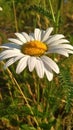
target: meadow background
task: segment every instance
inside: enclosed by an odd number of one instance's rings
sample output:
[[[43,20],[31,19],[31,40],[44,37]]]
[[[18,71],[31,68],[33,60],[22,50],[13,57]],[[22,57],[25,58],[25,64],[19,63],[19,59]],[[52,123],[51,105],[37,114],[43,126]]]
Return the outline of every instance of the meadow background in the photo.
[[[16,63],[8,68],[10,69],[4,70],[3,68],[4,62],[0,62],[0,130],[72,130],[73,128],[73,54],[72,56],[71,54],[69,58],[62,57],[64,56],[55,55],[55,59],[56,59],[60,69],[60,74],[58,75],[54,74],[54,79],[50,82],[44,77],[43,79],[39,79],[37,76],[35,71],[31,73],[27,69],[19,75],[15,74],[15,70],[17,63]],[[71,45],[73,45],[73,0],[0,0],[0,5],[3,9],[0,13],[0,45],[8,42],[7,38],[14,37],[14,32],[20,32],[24,31],[28,33],[33,31],[35,27],[38,27],[42,29],[48,29],[46,28],[53,26],[54,28],[54,32],[52,33],[61,33],[65,35],[67,40],[69,40]]]

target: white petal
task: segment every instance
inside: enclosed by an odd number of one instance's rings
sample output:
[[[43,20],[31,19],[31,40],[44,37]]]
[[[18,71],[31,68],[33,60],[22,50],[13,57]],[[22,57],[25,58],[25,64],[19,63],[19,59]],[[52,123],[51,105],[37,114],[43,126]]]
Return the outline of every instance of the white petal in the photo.
[[[5,69],[11,65],[15,62],[23,57],[22,55],[15,57],[8,60],[4,66],[4,70]]]
[[[23,35],[28,42],[30,41],[30,38],[28,34],[24,32],[22,32]]]
[[[68,49],[72,49],[73,51],[73,46],[72,46],[68,44],[58,44],[60,45],[55,45],[50,48],[55,49],[64,49],[62,48]]]
[[[0,54],[0,59],[3,60],[8,58],[17,56],[21,54],[19,51],[11,50],[6,50],[1,53]]]
[[[40,78],[43,78],[44,76],[44,66],[42,60],[39,58],[37,58],[35,68],[37,73]]]
[[[19,45],[12,43],[5,43],[7,44],[2,44],[0,47],[1,48],[5,48],[6,49],[11,48],[9,49],[13,48],[20,49],[20,45]]]
[[[22,58],[19,62],[16,69],[16,73],[19,74],[25,69],[27,65],[27,61],[29,57],[30,56],[26,56]]]
[[[69,41],[65,39],[59,39],[59,40],[51,42],[50,44],[49,42],[47,43],[51,46],[57,45],[63,43],[69,43]]]
[[[41,30],[41,40],[42,40],[44,35],[46,31],[45,30]]]
[[[4,66],[4,70],[5,69],[11,65],[15,62],[14,59],[15,58],[12,58],[8,60]]]
[[[51,81],[53,78],[53,73],[51,68],[45,63],[44,64],[44,68],[45,66],[44,70],[48,80]]]
[[[35,40],[39,40],[40,42],[41,38],[41,30],[37,28],[35,28],[34,33]]]
[[[19,33],[15,33],[16,36],[24,43],[28,42],[27,41],[23,35]]]
[[[4,44],[0,46],[0,48],[9,49],[9,47],[4,45]]]
[[[53,30],[53,28],[51,27],[46,30],[42,39],[42,42],[46,41],[49,37],[49,36]]]
[[[56,63],[50,58],[46,56],[42,56],[41,58],[46,65],[47,63],[48,67],[49,67],[54,71],[57,73],[59,73],[59,69]]]
[[[32,41],[36,38],[34,38],[34,34],[33,33],[29,33],[30,41]]]
[[[73,51],[72,51],[68,49],[67,50],[66,49],[67,53],[73,54]]]
[[[47,40],[48,45],[49,44],[50,44],[55,41],[60,40],[58,39],[64,38],[64,35],[60,34],[56,34],[52,36]]]
[[[57,53],[63,55],[67,57],[69,56],[67,50],[65,49],[53,49],[52,51],[52,49],[48,51],[47,54],[50,53]]]
[[[9,38],[8,40],[14,43],[21,45],[24,43],[20,41],[20,40],[12,38]]]
[[[45,68],[45,73],[48,80],[51,81],[53,78],[53,73],[51,72]]]
[[[32,72],[35,66],[36,62],[36,57],[29,57],[28,60],[28,67],[30,72]]]

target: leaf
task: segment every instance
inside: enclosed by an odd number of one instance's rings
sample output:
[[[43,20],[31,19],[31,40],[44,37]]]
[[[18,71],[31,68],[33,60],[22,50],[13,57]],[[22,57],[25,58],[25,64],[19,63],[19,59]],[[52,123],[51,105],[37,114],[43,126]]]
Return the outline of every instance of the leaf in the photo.
[[[21,130],[37,130],[37,129],[33,127],[26,124],[22,125],[21,126]]]

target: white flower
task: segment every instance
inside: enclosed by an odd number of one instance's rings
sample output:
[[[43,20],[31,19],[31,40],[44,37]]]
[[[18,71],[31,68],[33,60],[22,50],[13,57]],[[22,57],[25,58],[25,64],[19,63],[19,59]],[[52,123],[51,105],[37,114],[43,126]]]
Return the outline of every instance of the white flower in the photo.
[[[46,30],[46,31],[35,28],[34,33],[30,33],[28,36],[28,34],[24,32],[20,33],[15,33],[15,34],[17,37],[17,39],[13,38],[11,38],[8,40],[12,42],[11,43],[7,43],[0,46],[0,48],[4,48],[5,50],[0,53],[0,60],[10,59],[6,62],[6,63],[4,67],[5,68],[9,67],[11,65],[15,62],[19,60],[16,70],[16,73],[20,74],[24,69],[28,66],[29,71],[31,72],[35,69],[39,77],[42,78],[44,77],[44,73],[46,75],[48,80],[51,81],[53,78],[53,73],[52,71],[56,72],[58,74],[59,72],[59,68],[55,62],[49,57],[47,56],[51,53],[57,53],[63,55],[67,57],[69,56],[69,53],[73,54],[73,46],[72,46],[68,44],[63,44],[65,43],[69,43],[69,41],[64,38],[64,35],[60,34],[50,35],[53,29],[52,27],[51,27]]]

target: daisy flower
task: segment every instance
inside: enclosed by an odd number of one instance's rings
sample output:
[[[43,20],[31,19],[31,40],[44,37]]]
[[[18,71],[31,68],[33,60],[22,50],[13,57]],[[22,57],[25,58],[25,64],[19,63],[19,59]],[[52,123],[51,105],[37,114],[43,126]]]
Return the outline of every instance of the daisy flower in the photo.
[[[67,57],[69,56],[69,53],[73,54],[73,46],[72,46],[66,43],[69,43],[69,41],[65,39],[64,35],[60,34],[50,35],[53,30],[52,26],[45,31],[46,30],[40,30],[39,28],[35,28],[34,33],[30,33],[29,35],[26,33],[25,32],[19,33],[18,32],[16,33],[15,34],[17,38],[9,38],[10,43],[2,44],[2,46],[0,46],[0,48],[4,48],[6,50],[3,50],[0,54],[0,60],[3,60],[8,59],[8,60],[5,65],[4,68],[6,68],[13,64],[14,62],[19,61],[16,68],[16,73],[20,74],[24,69],[28,66],[29,71],[31,72],[35,69],[37,73],[37,75],[41,78],[43,78],[45,74],[47,78],[50,82],[53,78],[53,71],[58,74],[59,72],[59,68],[55,62],[48,56],[51,53],[57,53],[63,55]]]

